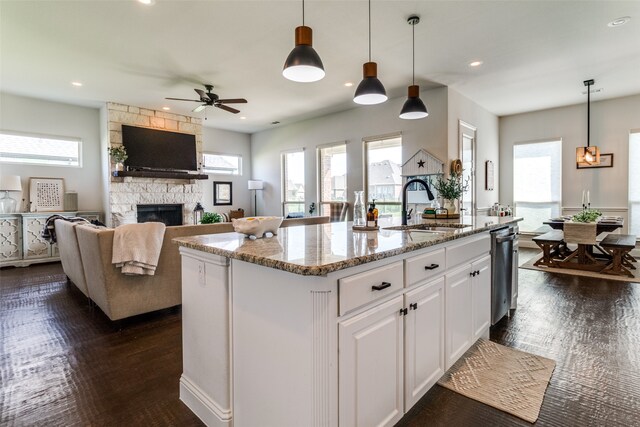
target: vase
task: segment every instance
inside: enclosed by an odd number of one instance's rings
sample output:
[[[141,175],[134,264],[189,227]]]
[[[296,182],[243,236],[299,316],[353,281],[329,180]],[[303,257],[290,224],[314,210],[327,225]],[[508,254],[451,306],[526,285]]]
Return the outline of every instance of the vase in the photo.
[[[353,225],[358,226],[366,226],[365,217],[366,213],[365,212],[365,207],[363,199],[364,191],[354,191],[355,199],[354,206],[353,221]]]
[[[456,214],[457,213],[457,209],[454,200],[449,199],[445,199],[444,201],[444,205],[443,207],[448,210],[448,215]]]

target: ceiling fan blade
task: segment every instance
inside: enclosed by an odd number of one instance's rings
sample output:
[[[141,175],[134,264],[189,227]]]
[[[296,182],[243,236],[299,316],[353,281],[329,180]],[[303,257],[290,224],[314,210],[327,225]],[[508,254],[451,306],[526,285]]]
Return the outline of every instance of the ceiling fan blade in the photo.
[[[200,100],[193,100],[191,99],[175,98],[168,97],[164,99],[173,100],[186,101],[199,102],[203,102]]]
[[[239,113],[240,111],[231,107],[221,104],[215,104],[215,107],[217,107],[224,110],[232,113],[235,114]]]
[[[203,104],[199,106],[192,110],[192,112],[199,112],[205,109],[207,105],[205,104]]]
[[[232,103],[247,103],[247,100],[242,98],[238,98],[234,99],[220,99],[216,102],[223,103],[227,103],[225,104]]]
[[[200,95],[201,101],[205,102],[209,100],[210,100],[210,98],[203,90],[199,89],[193,89]]]

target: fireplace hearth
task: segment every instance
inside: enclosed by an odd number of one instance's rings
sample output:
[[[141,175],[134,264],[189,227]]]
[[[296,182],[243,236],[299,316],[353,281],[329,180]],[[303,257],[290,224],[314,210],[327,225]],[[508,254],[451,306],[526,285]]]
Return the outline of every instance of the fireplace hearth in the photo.
[[[168,226],[181,225],[183,224],[183,216],[182,214],[183,204],[146,204],[144,205],[137,205],[137,219],[138,223],[149,222],[161,222]]]

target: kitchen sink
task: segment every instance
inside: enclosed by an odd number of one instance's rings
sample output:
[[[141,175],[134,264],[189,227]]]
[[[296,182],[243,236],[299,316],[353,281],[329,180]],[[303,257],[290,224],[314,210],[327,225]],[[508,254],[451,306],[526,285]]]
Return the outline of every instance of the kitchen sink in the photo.
[[[461,228],[470,227],[469,225],[456,223],[446,224],[441,223],[436,225],[424,224],[405,225],[386,227],[383,229],[390,230],[419,231],[436,232],[450,232]]]

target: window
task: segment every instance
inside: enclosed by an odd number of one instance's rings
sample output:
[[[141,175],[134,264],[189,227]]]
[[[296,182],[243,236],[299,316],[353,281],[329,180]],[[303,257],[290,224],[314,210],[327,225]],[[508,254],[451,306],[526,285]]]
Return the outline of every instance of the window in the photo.
[[[0,134],[0,162],[16,164],[26,164],[56,166],[77,167],[81,167],[81,140],[74,138],[65,138],[49,136],[24,134],[1,131]]]
[[[343,143],[334,145],[318,148],[318,175],[321,214],[326,216],[330,215],[329,202],[345,202],[347,199],[346,174],[346,143]]]
[[[238,155],[229,154],[207,153],[203,153],[203,172],[209,174],[236,175],[242,175],[242,156]]]
[[[544,221],[560,215],[561,203],[561,180],[562,146],[561,140],[516,144],[513,149],[514,191],[513,195],[515,214],[525,219],[520,223],[521,231],[532,232],[541,227]]]
[[[390,137],[390,138],[371,140],[365,140],[365,162],[366,166],[365,183],[366,198],[369,204],[374,200],[381,216],[390,216],[399,217],[401,208],[402,179],[401,174],[402,150],[402,141],[400,136]]]
[[[305,212],[305,183],[304,150],[282,153],[282,164],[283,192],[282,196],[283,204],[283,215],[286,217],[290,215],[295,216],[302,216]]]
[[[628,176],[629,190],[628,198],[629,202],[629,233],[640,237],[640,168],[637,167],[640,163],[640,130],[631,132],[629,139],[629,174]]]

